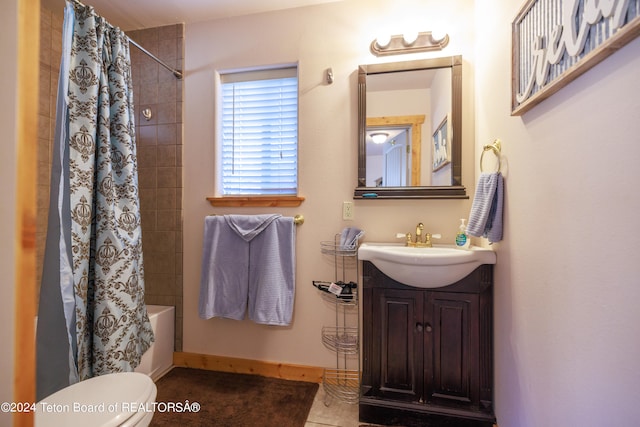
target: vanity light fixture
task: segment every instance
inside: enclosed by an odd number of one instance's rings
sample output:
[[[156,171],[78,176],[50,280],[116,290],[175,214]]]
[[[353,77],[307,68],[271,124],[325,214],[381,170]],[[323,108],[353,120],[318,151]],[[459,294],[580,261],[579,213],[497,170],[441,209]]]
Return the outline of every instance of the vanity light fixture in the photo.
[[[403,35],[394,35],[388,38],[379,37],[371,42],[370,49],[374,55],[379,56],[414,53],[418,52],[437,51],[441,50],[449,44],[449,37],[447,33],[441,34],[435,34],[430,31],[416,33]]]
[[[370,136],[372,140],[375,144],[383,144],[387,139],[389,135],[388,133],[382,132],[378,132],[370,134]]]

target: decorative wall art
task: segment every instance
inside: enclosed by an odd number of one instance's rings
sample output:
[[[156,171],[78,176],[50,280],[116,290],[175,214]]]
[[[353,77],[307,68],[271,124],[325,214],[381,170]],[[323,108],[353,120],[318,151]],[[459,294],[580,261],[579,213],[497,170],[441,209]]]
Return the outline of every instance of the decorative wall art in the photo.
[[[448,138],[447,117],[445,117],[433,135],[433,171],[436,171],[445,165],[450,162],[450,151]]]
[[[626,44],[640,34],[640,0],[527,0],[512,24],[512,115],[520,115],[556,92],[561,88]]]

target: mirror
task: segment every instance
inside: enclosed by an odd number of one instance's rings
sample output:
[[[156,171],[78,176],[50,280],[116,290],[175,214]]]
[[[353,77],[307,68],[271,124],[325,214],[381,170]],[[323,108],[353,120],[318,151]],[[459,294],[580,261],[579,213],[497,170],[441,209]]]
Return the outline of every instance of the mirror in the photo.
[[[360,65],[358,75],[358,182],[353,198],[468,198],[465,188],[462,184],[461,150],[462,56],[454,56],[433,59],[366,65]]]

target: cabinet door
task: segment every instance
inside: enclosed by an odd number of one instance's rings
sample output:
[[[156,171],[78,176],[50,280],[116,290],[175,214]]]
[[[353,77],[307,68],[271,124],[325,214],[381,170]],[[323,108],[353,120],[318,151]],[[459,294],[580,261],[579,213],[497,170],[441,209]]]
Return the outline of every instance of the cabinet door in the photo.
[[[374,309],[374,320],[379,328],[380,357],[377,368],[379,380],[378,389],[378,394],[391,399],[409,401],[419,401],[423,392],[422,369],[422,341],[423,293],[418,291],[396,290],[374,290],[374,296],[376,303]]]
[[[429,401],[446,401],[467,404],[473,404],[478,402],[478,324],[477,320],[478,316],[478,295],[462,293],[428,292],[426,306],[425,318],[430,320],[425,320],[425,372],[426,394]]]

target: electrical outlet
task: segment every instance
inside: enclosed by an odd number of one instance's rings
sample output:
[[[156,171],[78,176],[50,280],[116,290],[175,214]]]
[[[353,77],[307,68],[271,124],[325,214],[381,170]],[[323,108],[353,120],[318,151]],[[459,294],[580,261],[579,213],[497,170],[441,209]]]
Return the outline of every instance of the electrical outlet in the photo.
[[[343,220],[353,220],[354,218],[354,206],[353,202],[348,201],[344,201],[346,202],[343,202]]]

